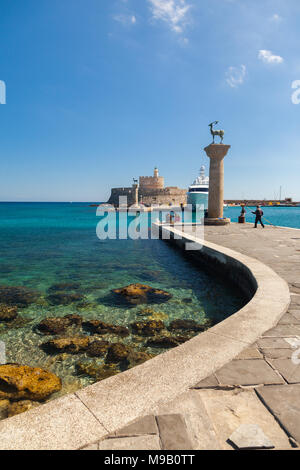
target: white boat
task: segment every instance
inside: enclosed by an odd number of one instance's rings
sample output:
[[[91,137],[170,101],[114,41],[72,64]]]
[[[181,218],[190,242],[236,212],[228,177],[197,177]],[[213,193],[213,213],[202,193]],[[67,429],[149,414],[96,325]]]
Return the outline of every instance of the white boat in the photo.
[[[204,205],[204,210],[208,210],[208,205],[209,183],[209,177],[205,175],[205,166],[202,166],[200,170],[200,174],[195,180],[191,186],[190,184],[187,194],[187,203],[193,206],[193,208],[196,208],[196,205]]]

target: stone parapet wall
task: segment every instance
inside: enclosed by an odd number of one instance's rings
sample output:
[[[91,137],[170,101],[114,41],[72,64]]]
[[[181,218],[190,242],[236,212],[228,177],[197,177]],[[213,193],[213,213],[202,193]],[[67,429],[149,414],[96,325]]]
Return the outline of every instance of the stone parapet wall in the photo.
[[[176,205],[185,204],[186,204],[186,196],[178,195],[162,194],[164,195],[152,196],[146,196],[140,197],[140,201],[141,201],[146,205],[159,204],[163,205],[167,205],[171,203]]]
[[[181,189],[176,187],[169,187],[161,189],[139,188],[138,194],[139,196],[139,201],[146,205],[159,204],[170,204],[170,203],[178,205],[181,204],[186,204],[187,201],[186,190]],[[107,203],[117,206],[119,205],[119,197],[124,196],[128,197],[128,205],[131,205],[135,203],[135,189],[131,188],[112,188],[110,198]]]
[[[158,177],[145,176],[141,176],[139,179],[139,185],[141,189],[141,190],[146,189],[163,189],[164,187],[164,177],[156,176]]]
[[[135,190],[132,188],[112,188],[111,191],[111,195],[107,203],[115,206],[119,206],[119,197],[124,196],[126,196],[128,205],[130,205],[134,204],[135,200]]]

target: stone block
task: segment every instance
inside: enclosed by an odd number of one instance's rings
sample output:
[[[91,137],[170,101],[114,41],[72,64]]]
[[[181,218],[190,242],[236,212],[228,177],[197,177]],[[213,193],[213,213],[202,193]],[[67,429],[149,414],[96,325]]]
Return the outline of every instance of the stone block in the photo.
[[[258,394],[269,409],[289,435],[299,443],[300,443],[300,387],[299,383],[294,385],[260,387],[257,391]]]
[[[257,359],[253,360],[235,360],[225,366],[215,373],[220,384],[227,385],[242,385],[275,384],[285,383],[283,380],[264,360]]]
[[[263,432],[260,427],[254,424],[243,424],[238,428],[237,428],[229,438],[229,440],[236,448],[241,450],[260,449],[270,449],[274,448],[274,446],[267,436]]]
[[[157,416],[157,420],[162,447],[163,450],[193,450],[193,445],[188,432],[185,420],[183,415],[177,414],[171,414],[169,415],[163,415]]]
[[[144,436],[128,437],[107,439],[99,443],[98,449],[101,450],[150,450],[148,451],[155,450],[161,450],[160,442],[158,436],[152,435],[146,435]]]
[[[158,430],[155,417],[154,415],[148,415],[129,425],[116,432],[115,435],[116,437],[127,436],[134,436],[150,434],[158,434]]]

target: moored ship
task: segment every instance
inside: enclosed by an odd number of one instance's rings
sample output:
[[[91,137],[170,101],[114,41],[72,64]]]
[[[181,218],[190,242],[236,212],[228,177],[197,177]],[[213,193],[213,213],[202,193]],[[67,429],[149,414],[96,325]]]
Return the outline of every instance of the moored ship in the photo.
[[[190,184],[187,194],[187,203],[193,206],[193,209],[199,208],[200,209],[203,204],[204,210],[208,210],[208,204],[209,182],[209,177],[205,175],[205,166],[202,166],[200,170],[200,174],[195,180],[191,186]]]

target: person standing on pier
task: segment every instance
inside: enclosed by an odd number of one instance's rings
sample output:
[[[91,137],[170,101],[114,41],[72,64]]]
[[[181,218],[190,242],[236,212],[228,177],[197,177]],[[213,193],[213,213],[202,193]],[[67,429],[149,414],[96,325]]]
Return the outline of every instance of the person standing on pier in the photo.
[[[259,221],[263,229],[265,227],[262,221],[262,217],[264,213],[260,207],[261,206],[257,206],[256,210],[254,213],[252,210],[252,213],[256,216],[255,223],[255,227],[253,228],[257,228],[257,225]]]

